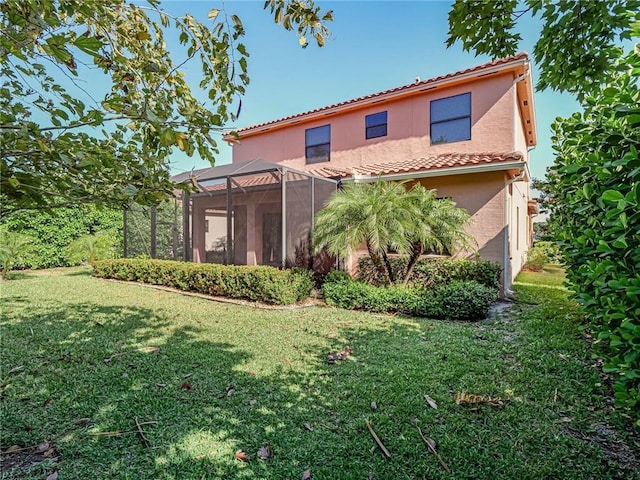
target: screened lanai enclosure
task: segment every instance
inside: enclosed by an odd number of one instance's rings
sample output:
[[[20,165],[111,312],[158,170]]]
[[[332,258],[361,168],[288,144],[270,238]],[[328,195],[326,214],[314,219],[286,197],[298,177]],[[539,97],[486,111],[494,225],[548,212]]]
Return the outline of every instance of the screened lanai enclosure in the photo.
[[[265,265],[324,269],[319,263],[331,261],[325,258],[314,258],[311,253],[311,233],[314,217],[337,188],[337,180],[293,169],[263,160],[255,160],[193,171],[172,177],[175,182],[192,182],[198,190],[173,201],[173,225],[167,212],[171,203],[155,210],[149,209],[148,236],[148,252],[141,252],[155,258],[174,258],[177,252],[185,261],[243,265]],[[135,225],[128,217],[125,232],[125,242],[130,249],[126,256],[131,256],[133,239],[142,235],[146,224],[139,220]]]

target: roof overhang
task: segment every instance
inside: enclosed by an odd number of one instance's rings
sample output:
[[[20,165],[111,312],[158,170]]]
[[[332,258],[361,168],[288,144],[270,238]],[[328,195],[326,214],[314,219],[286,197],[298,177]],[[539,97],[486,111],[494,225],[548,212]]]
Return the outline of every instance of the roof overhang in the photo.
[[[433,169],[393,174],[367,175],[361,175],[355,174],[349,178],[345,178],[344,181],[367,182],[373,182],[379,179],[391,181],[396,180],[413,179],[435,177],[468,174],[491,172],[498,171],[505,171],[514,177],[524,171],[527,172],[528,179],[528,167],[527,163],[523,161],[518,162],[500,163],[496,164],[467,166]]]
[[[307,123],[344,113],[365,108],[370,106],[423,94],[428,91],[447,88],[471,82],[485,77],[512,72],[514,80],[521,79],[517,84],[518,104],[522,113],[527,115],[527,120],[523,119],[523,123],[529,126],[531,138],[526,139],[528,146],[535,146],[535,122],[533,104],[533,92],[529,59],[527,54],[522,53],[512,57],[498,60],[452,74],[427,80],[381,92],[302,113],[252,126],[239,129],[235,133],[228,132],[223,135],[224,140],[230,143],[238,142],[244,137],[257,135],[302,123]]]

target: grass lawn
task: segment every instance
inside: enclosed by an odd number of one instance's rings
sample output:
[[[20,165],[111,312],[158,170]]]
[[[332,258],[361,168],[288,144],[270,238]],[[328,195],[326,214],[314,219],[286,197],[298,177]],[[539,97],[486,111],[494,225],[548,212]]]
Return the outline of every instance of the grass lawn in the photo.
[[[308,469],[315,479],[416,479],[429,478],[536,479],[637,478],[638,442],[631,434],[631,421],[612,407],[589,347],[578,330],[579,318],[555,274],[527,274],[516,288],[522,301],[501,317],[476,323],[446,322],[353,312],[324,307],[272,310],[218,303],[164,291],[92,278],[83,268],[24,273],[0,286],[2,303],[0,363],[2,478],[43,479],[57,471],[60,479],[114,478],[131,479],[300,479]],[[456,405],[455,394],[461,392],[500,398],[503,405]],[[449,475],[423,442],[416,427],[436,442],[439,455],[452,471]],[[348,345],[352,348],[347,360],[327,364],[327,355]],[[364,421],[369,420],[392,457],[383,457]],[[426,404],[425,394],[437,402],[437,410]],[[242,449],[248,461],[233,458]],[[554,288],[534,285],[549,280]]]

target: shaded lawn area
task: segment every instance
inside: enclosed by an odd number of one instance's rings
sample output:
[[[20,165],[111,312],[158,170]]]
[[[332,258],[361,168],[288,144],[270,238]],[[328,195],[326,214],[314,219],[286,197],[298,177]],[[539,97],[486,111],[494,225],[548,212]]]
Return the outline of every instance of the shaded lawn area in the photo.
[[[244,478],[300,479],[308,469],[315,479],[525,478],[634,478],[638,445],[630,435],[629,420],[611,407],[587,343],[580,336],[576,311],[562,290],[530,286],[545,276],[526,277],[526,285],[515,285],[525,302],[500,317],[472,324],[359,313],[324,307],[283,310],[268,310],[213,302],[169,292],[91,278],[88,269],[62,269],[24,274],[2,285],[1,403],[2,415],[0,440],[3,452],[11,446],[30,447],[49,441],[48,455],[2,454],[3,478],[42,479],[56,470],[63,479],[107,478],[156,479]],[[455,405],[455,393],[460,392],[503,398],[504,407]],[[452,470],[448,475],[421,440],[416,427],[438,443],[438,452]],[[364,422],[368,419],[392,456],[383,458]],[[327,364],[327,355],[348,345],[352,348],[349,360]],[[273,456],[260,460],[256,452],[265,446]],[[248,462],[233,459],[237,449],[247,453]],[[437,411],[425,403],[424,394],[438,402]],[[137,432],[136,419],[143,427],[148,446]]]

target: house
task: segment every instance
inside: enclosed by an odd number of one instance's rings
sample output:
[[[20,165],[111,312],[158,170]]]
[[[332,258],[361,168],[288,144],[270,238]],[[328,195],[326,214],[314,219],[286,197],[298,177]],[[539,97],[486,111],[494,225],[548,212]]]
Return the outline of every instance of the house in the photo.
[[[233,164],[196,173],[202,180],[202,192],[192,197],[193,260],[206,261],[207,250],[203,220],[206,216],[227,215],[226,238],[241,233],[237,243],[228,242],[229,261],[251,264],[284,262],[303,250],[314,213],[336,185],[325,181],[371,182],[380,177],[387,180],[411,179],[437,191],[437,196],[450,198],[460,207],[467,209],[475,222],[467,229],[476,238],[481,258],[498,262],[504,266],[504,285],[508,288],[522,267],[532,239],[532,216],[536,207],[529,195],[529,151],[536,146],[535,114],[530,61],[527,54],[522,53],[458,72],[410,84],[240,129],[236,135],[227,134],[225,138],[233,147]],[[252,197],[252,204],[244,202],[231,219],[228,214],[235,197],[239,203],[243,189]],[[262,177],[235,179],[218,169],[236,168]],[[215,189],[226,192],[225,199],[212,200]],[[312,194],[312,184],[324,186],[324,194]],[[291,177],[287,194],[282,186],[286,176]],[[263,193],[252,193],[247,189],[260,185]],[[268,195],[264,189],[270,184],[274,187]]]

